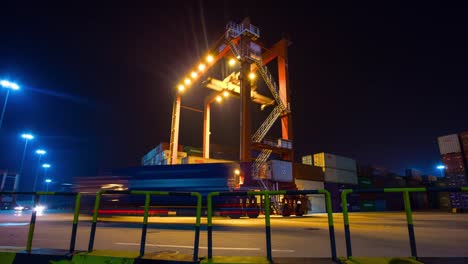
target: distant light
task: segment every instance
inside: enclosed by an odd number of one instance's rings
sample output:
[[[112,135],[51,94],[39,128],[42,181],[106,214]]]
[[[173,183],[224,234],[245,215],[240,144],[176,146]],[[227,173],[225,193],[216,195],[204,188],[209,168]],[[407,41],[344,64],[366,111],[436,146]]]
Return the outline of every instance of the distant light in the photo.
[[[25,210],[24,209],[24,207],[22,206],[18,206],[14,207],[14,210],[19,211]]]
[[[228,91],[224,91],[223,94],[224,97],[228,97],[229,96],[229,92]]]
[[[47,183],[51,183],[53,181],[50,179],[46,179],[45,182]]]
[[[22,134],[21,137],[25,139],[30,140],[34,139],[34,136],[30,134]]]
[[[185,86],[181,84],[178,86],[178,88],[179,92],[183,92],[185,90]]]
[[[206,60],[209,64],[210,63],[214,61],[214,57],[212,55],[208,55],[206,58]]]
[[[20,88],[20,86],[18,84],[11,82],[7,80],[1,80],[0,83],[1,86],[5,88],[7,88],[15,90],[19,90]]]
[[[234,66],[236,62],[236,60],[232,58],[229,60],[229,65],[232,66]]]
[[[206,67],[206,65],[202,63],[200,65],[199,63],[198,70],[200,71],[204,71]]]
[[[41,166],[44,168],[50,168],[51,166],[52,165],[46,163]]]
[[[447,168],[443,165],[438,165],[436,168],[440,170]]]
[[[191,80],[188,78],[187,77],[184,81],[184,82],[186,85],[190,85],[191,84]]]
[[[193,71],[191,72],[191,76],[193,79],[197,78],[198,74],[197,72]]]
[[[249,79],[254,80],[256,78],[256,74],[252,72],[248,74],[250,75],[249,76],[248,75]]]
[[[39,205],[35,207],[34,208],[33,210],[39,213],[43,212],[46,208],[44,207],[46,206]]]
[[[240,170],[239,169],[235,169],[234,171],[235,175],[240,175]]]
[[[222,101],[222,97],[218,95],[217,97],[216,95],[216,100],[218,103]]]
[[[43,155],[47,153],[46,151],[42,149],[38,149],[38,151],[37,149],[35,153],[39,155]]]

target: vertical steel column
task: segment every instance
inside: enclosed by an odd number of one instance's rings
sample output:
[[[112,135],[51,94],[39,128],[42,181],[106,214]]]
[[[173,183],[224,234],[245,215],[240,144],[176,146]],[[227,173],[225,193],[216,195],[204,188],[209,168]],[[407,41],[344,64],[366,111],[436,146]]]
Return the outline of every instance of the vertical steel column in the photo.
[[[146,193],[145,196],[144,215],[142,231],[141,238],[140,246],[140,250],[139,257],[143,257],[145,252],[146,237],[147,233],[148,219],[148,214],[150,202],[150,193]]]
[[[88,252],[92,252],[93,250],[97,222],[98,214],[102,192],[100,190],[98,193],[97,191],[96,197],[93,215],[92,224],[90,234],[90,236],[88,248]]]
[[[352,257],[352,251],[350,234],[349,219],[348,213],[347,196],[348,194],[353,192],[353,191],[349,189],[344,189],[341,194],[342,206],[342,210],[344,222],[345,237],[346,243],[346,248],[347,256],[348,258]]]
[[[266,238],[266,242],[267,258],[271,263],[272,261],[272,256],[271,239],[271,235],[270,216],[270,198],[268,192],[265,192],[265,224]]]
[[[79,218],[80,205],[81,201],[81,193],[78,193],[76,197],[75,203],[74,214],[72,230],[71,236],[69,253],[71,254],[74,252],[76,239],[77,229],[78,222]]]
[[[408,227],[409,238],[410,242],[411,254],[413,257],[417,258],[417,252],[415,236],[412,216],[410,199],[409,195],[409,191],[405,190],[403,193],[404,204],[405,208],[407,221]]]
[[[247,59],[250,41],[248,37],[243,35],[240,38],[241,68],[240,73],[240,108],[241,106],[240,113],[240,161],[247,162],[252,162],[251,153],[251,143],[252,139],[251,130],[251,105],[250,107],[251,99],[251,82],[249,78],[250,68],[250,63],[248,59]]]
[[[36,192],[36,194],[34,194],[34,200],[33,209],[32,213],[30,223],[28,234],[27,244],[26,249],[27,253],[31,253],[32,244],[34,231],[35,227],[36,217],[36,213],[38,213],[34,209],[38,204],[39,200],[39,196]]]
[[[178,148],[179,131],[180,125],[180,114],[181,100],[181,96],[182,95],[178,94],[175,101],[174,102],[173,110],[172,123],[171,132],[170,153],[170,164],[172,165],[177,164]]]
[[[204,125],[203,130],[204,128],[203,135],[203,156],[205,159],[209,159],[210,155],[210,104],[208,101],[206,104],[205,102],[204,115]]]

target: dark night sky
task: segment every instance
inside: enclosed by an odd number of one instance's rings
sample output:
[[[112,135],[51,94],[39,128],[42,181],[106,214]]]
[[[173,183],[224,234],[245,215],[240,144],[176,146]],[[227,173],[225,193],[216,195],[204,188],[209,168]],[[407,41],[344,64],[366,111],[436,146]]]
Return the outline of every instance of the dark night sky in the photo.
[[[42,146],[50,151],[47,160],[54,165],[49,175],[66,180],[78,175],[93,175],[103,168],[138,164],[142,155],[160,142],[169,140],[170,120],[175,85],[223,31],[226,22],[250,16],[252,23],[260,27],[263,41],[269,46],[286,34],[291,40],[289,67],[295,135],[296,160],[303,155],[323,151],[353,157],[362,163],[379,165],[401,173],[407,167],[419,168],[428,173],[433,173],[433,167],[440,161],[435,137],[468,129],[468,73],[467,9],[459,6],[428,5],[334,6],[316,5],[312,7],[300,2],[284,1],[279,3],[244,1],[227,2],[219,1],[172,1],[168,4],[156,6],[156,1],[137,7],[83,7],[51,8],[2,5],[0,53],[0,76],[19,82],[24,89],[10,96],[1,135],[0,168],[14,170],[19,167],[23,143],[18,135],[27,129],[37,135],[28,152],[24,174],[30,180],[36,159],[31,151]],[[234,145],[238,142],[239,102],[233,99],[222,106],[215,106],[212,142]],[[202,120],[201,114],[183,111],[181,144],[201,146]],[[202,88],[187,94],[185,104],[201,108]],[[0,100],[4,100],[5,92],[1,91]]]

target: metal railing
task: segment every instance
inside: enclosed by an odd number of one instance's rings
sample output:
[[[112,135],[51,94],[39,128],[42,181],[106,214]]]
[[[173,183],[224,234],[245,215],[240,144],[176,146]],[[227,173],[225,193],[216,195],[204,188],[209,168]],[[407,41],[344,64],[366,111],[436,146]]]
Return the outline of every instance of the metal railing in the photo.
[[[411,208],[410,195],[408,195],[412,192],[468,192],[468,187],[448,187],[444,188],[430,187],[422,188],[388,188],[366,189],[344,189],[341,194],[342,210],[343,215],[347,257],[348,259],[352,258],[352,251],[350,231],[349,222],[348,207],[347,196],[351,193],[402,193],[408,228],[408,231],[411,253],[412,258],[417,258],[417,251],[415,235]]]
[[[76,196],[75,202],[73,223],[69,249],[69,253],[73,253],[75,249],[76,238],[77,230],[81,200],[81,194],[74,192],[0,192],[0,196],[3,195],[34,195],[34,200],[28,234],[26,249],[27,253],[31,253],[33,237],[35,228],[37,210],[33,209],[38,205],[40,196],[42,195],[61,196]]]
[[[97,192],[94,207],[93,217],[88,248],[88,252],[92,252],[94,247],[94,243],[101,198],[103,194],[113,194],[136,195],[145,195],[144,213],[140,247],[139,257],[143,256],[145,252],[146,239],[150,201],[151,195],[158,196],[193,196],[197,198],[196,219],[193,258],[194,262],[198,260],[199,239],[200,233],[200,225],[202,201],[202,197],[200,193],[196,192],[174,192],[152,191],[120,191],[106,190],[102,190]]]
[[[331,251],[331,257],[333,260],[337,260],[336,253],[336,248],[332,209],[330,193],[326,190],[322,189],[323,190],[313,190],[291,191],[258,191],[236,192],[212,192],[207,195],[207,227],[208,257],[208,261],[212,261],[213,255],[212,251],[213,247],[212,233],[213,231],[212,225],[213,209],[213,197],[216,196],[258,196],[256,195],[264,196],[265,229],[266,241],[267,259],[272,262],[271,232],[270,219],[270,195],[296,195],[319,194],[324,194],[325,196],[329,228],[330,243]]]

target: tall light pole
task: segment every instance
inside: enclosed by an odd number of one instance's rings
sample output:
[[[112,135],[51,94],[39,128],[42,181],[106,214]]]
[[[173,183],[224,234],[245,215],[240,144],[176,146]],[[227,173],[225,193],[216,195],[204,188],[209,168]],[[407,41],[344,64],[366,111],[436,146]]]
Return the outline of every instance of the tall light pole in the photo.
[[[33,189],[33,192],[36,192],[37,184],[37,180],[39,172],[40,163],[42,156],[46,154],[47,153],[46,151],[42,149],[39,149],[34,152],[38,155],[39,155],[38,159],[38,163],[35,174]]]
[[[2,112],[0,118],[0,128],[1,130],[2,126],[7,104],[10,91],[11,90],[19,90],[20,88],[20,86],[18,84],[4,80],[0,80],[0,86],[7,89],[7,91],[3,107]]]
[[[17,190],[19,183],[19,178],[22,177],[22,174],[24,162],[26,154],[27,147],[29,140],[35,139],[33,138],[35,137],[31,134],[25,133],[20,136],[24,139],[25,139],[25,143],[20,167],[18,175],[14,185],[14,191],[18,191]]]

